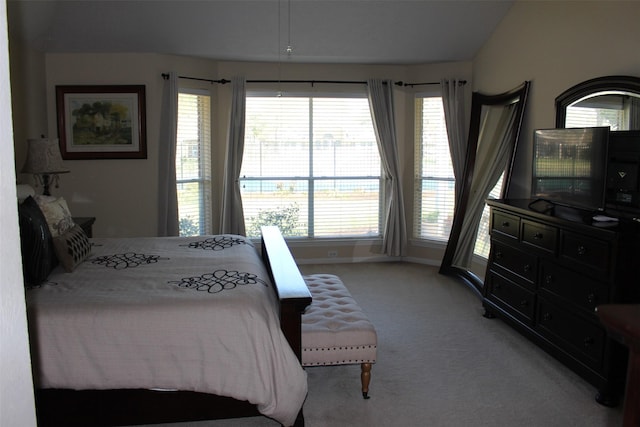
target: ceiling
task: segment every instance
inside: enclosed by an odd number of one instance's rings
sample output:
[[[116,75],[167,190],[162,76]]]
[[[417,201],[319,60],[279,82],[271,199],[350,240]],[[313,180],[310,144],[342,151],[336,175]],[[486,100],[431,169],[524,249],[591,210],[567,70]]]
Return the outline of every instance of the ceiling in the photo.
[[[10,38],[22,40],[37,49],[48,52],[128,52],[174,54],[233,61],[285,61],[308,63],[413,64],[471,60],[516,0],[257,0],[157,1],[149,0],[129,1],[7,0]],[[290,55],[285,51],[289,43],[293,49]]]

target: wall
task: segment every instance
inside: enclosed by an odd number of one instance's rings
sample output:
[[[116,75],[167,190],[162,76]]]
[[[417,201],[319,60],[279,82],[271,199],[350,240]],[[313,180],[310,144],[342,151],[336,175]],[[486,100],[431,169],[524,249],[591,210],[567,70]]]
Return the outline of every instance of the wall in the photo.
[[[0,224],[2,224],[2,243],[0,243],[0,274],[3,282],[0,291],[0,426],[36,426],[36,421],[28,339],[27,322],[25,310],[25,295],[21,264],[19,234],[17,224],[18,220],[16,203],[5,202],[0,205]],[[14,164],[14,150],[12,140],[11,92],[9,78],[9,62],[7,44],[7,22],[3,18],[0,22],[0,58],[0,192],[3,201],[16,200],[16,194]],[[6,16],[6,6],[4,2],[0,6],[0,16]]]
[[[42,135],[57,136],[55,85],[109,84],[141,84],[146,86],[146,108],[148,158],[144,160],[82,160],[64,161],[71,173],[60,176],[60,187],[52,189],[53,194],[65,197],[74,216],[97,216],[94,228],[94,236],[154,236],[157,228],[157,196],[159,119],[163,85],[162,73],[173,70],[180,75],[216,79],[242,75],[248,79],[291,80],[344,80],[363,81],[369,78],[384,78],[408,82],[438,82],[441,78],[450,77],[470,80],[472,63],[449,63],[410,67],[404,66],[332,65],[281,63],[220,62],[196,58],[150,54],[45,54],[43,58],[44,69],[39,77],[36,72],[14,74],[14,91],[32,99],[46,100],[46,114],[39,114],[38,110],[25,113],[26,120],[16,120],[16,163],[19,169],[24,162],[26,139]],[[408,221],[412,216],[413,160],[413,93],[425,88],[397,87],[395,93],[398,138]],[[226,127],[231,92],[230,85],[220,85],[181,80],[181,84],[206,87],[214,92],[213,116],[214,138],[213,163],[216,186],[213,191],[214,211],[218,213],[225,154]],[[337,262],[387,259],[379,253],[380,240],[368,239],[355,242],[346,240],[332,241],[320,246],[306,242],[296,242],[291,245],[297,258],[306,262],[326,260],[329,250],[338,252]],[[410,259],[439,265],[444,244],[423,244],[413,241],[407,254]],[[16,48],[16,69],[38,62],[39,54]],[[288,85],[248,84],[248,90],[262,88],[287,90]],[[348,89],[347,85],[323,85],[323,89],[341,91]],[[32,177],[21,175],[21,181],[29,181]],[[31,80],[39,83],[31,86]],[[356,85],[360,91],[363,85]]]
[[[60,176],[60,188],[52,190],[52,194],[62,195],[69,202],[72,213],[78,216],[97,216],[94,228],[95,236],[152,236],[156,234],[157,227],[158,179],[160,111],[164,81],[161,74],[176,68],[182,73],[200,72],[204,69],[210,74],[216,74],[216,64],[194,58],[172,57],[150,54],[49,54],[45,56],[46,75],[47,135],[57,137],[55,85],[144,85],[146,94],[146,113],[147,159],[101,160],[74,160],[65,162],[71,173]]]
[[[511,197],[528,197],[530,189],[532,138],[534,129],[555,127],[555,98],[568,88],[588,79],[609,75],[625,75],[640,76],[640,62],[637,55],[638,42],[640,38],[640,3],[621,1],[571,1],[551,2],[520,1],[515,3],[489,40],[474,59],[473,76],[474,90],[489,93],[498,93],[511,89],[526,80],[531,80],[531,86],[522,135],[517,155]]]
[[[472,89],[491,94],[509,90],[526,80],[532,83],[513,180],[512,197],[527,197],[529,190],[531,136],[534,128],[554,127],[554,98],[567,88],[585,79],[612,74],[640,75],[640,63],[634,59],[634,41],[640,40],[640,29],[637,25],[640,12],[640,4],[632,2],[538,2],[520,1],[515,4],[472,62],[398,66],[321,65],[220,62],[184,57],[148,54],[37,54],[13,45],[11,51],[14,99],[16,165],[24,163],[25,139],[42,134],[56,135],[54,86],[58,84],[145,84],[147,93],[147,128],[149,156],[147,160],[66,161],[71,173],[61,177],[60,187],[53,192],[69,199],[73,214],[97,217],[95,232],[97,236],[150,236],[156,233],[157,176],[159,109],[163,82],[159,74],[173,69],[183,75],[213,78],[228,78],[234,74],[243,74],[249,79],[298,79],[361,80],[372,77],[381,77],[410,82],[437,81],[444,77],[467,79],[469,93]],[[396,103],[403,183],[407,217],[411,217],[413,200],[413,93],[426,87],[396,89]],[[219,173],[223,168],[227,114],[225,110],[230,94],[229,86],[212,85],[217,102],[214,106],[217,151],[214,152],[214,166]],[[378,242],[362,240],[355,244],[348,242],[331,242],[331,249],[338,249],[340,261],[379,259]],[[439,264],[444,244],[410,241],[406,259],[435,264]],[[294,254],[308,261],[323,260],[329,247],[295,243]],[[213,200],[219,200],[220,188],[215,188]]]
[[[535,128],[554,127],[554,98],[569,87],[584,80],[604,75],[621,74],[640,76],[640,63],[637,59],[636,44],[640,37],[640,4],[632,2],[537,2],[521,1],[516,3],[471,64],[433,64],[409,67],[285,66],[281,71],[284,78],[317,78],[356,79],[371,77],[387,77],[410,81],[436,81],[443,77],[465,78],[470,81],[469,87],[487,93],[498,93],[511,89],[525,80],[531,80],[532,84],[515,175],[515,193],[528,193],[530,136]],[[272,78],[278,74],[274,64],[225,64],[189,58],[148,55],[53,55],[46,56],[10,42],[15,151],[15,163],[19,169],[24,162],[26,138],[37,137],[42,133],[56,134],[53,88],[54,84],[110,84],[137,83],[147,85],[149,159],[144,161],[67,161],[72,173],[61,178],[61,187],[53,192],[68,198],[75,215],[97,215],[96,235],[154,235],[157,221],[155,214],[157,162],[157,107],[162,85],[160,73],[172,70],[189,75],[217,78],[245,70],[249,76]],[[21,286],[2,286],[0,302],[2,369],[0,425],[35,425],[24,314],[24,297]],[[397,102],[402,130],[405,197],[409,206],[412,195],[412,140],[411,89],[398,92]],[[6,227],[3,243],[2,275],[11,283],[21,283],[21,274],[17,268],[17,229]],[[0,130],[4,137],[0,147],[2,167],[0,171],[9,172],[14,149],[9,142],[11,129],[3,121],[9,115],[2,86],[0,89]],[[442,245],[416,246],[409,249],[410,258],[438,262]],[[364,241],[357,245],[339,243],[347,257],[363,258],[373,256],[372,243]],[[0,216],[3,225],[17,222],[15,210],[4,204]],[[299,247],[300,251],[309,259],[325,257],[326,249]],[[2,197],[8,200],[15,198],[13,186],[2,185]],[[225,104],[228,93],[220,90],[218,109]],[[5,67],[4,50],[0,55],[0,66]],[[3,21],[0,33],[7,32]],[[12,182],[11,176],[0,182]],[[219,136],[226,132],[219,126]],[[219,112],[222,124],[225,115]]]
[[[10,41],[10,65],[12,98],[11,98],[14,129],[14,141],[25,141],[29,138],[36,138],[47,134],[47,116],[45,68],[45,58],[43,54],[32,50],[22,45]],[[20,171],[26,159],[26,142],[15,144],[15,159],[16,171]]]

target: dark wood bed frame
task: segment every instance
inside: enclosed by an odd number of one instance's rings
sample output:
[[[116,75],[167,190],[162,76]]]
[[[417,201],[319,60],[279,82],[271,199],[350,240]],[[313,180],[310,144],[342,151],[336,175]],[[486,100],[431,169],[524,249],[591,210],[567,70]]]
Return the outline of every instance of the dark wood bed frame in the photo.
[[[36,393],[36,409],[39,426],[73,427],[106,426],[116,426],[194,421],[257,416],[261,416],[256,407],[248,402],[210,394],[184,391],[172,391],[166,392],[140,389],[114,390],[84,390],[80,391],[65,389],[38,389]],[[281,327],[288,341],[299,360],[301,359],[301,316],[305,309],[311,302],[311,295],[278,227],[262,227],[262,257],[266,265],[279,298]],[[301,408],[294,426],[303,426],[305,422]]]

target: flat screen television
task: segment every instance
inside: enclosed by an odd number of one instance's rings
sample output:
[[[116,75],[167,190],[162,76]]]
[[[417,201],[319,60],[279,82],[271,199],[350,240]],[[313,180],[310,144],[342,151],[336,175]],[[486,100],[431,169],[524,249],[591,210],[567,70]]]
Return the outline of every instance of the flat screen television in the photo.
[[[609,127],[587,127],[577,128],[540,129],[534,131],[533,150],[532,198],[544,200],[553,204],[592,211],[604,211],[607,174],[608,155]]]

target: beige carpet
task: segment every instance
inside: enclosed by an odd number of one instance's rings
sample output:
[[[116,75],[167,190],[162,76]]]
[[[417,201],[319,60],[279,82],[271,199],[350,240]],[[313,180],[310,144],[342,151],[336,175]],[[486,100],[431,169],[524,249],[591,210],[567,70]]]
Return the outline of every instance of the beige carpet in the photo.
[[[463,285],[438,273],[435,267],[406,263],[302,265],[303,274],[330,273],[339,275],[375,326],[378,333],[378,362],[373,366],[369,401],[361,398],[358,366],[317,367],[308,369],[309,391],[304,410],[307,427],[372,426],[559,426],[621,426],[621,408],[612,409],[596,404],[594,388],[499,320],[482,318],[483,311],[479,299]],[[237,427],[279,426],[277,422],[264,418],[247,418],[234,420],[170,424],[174,427]]]

